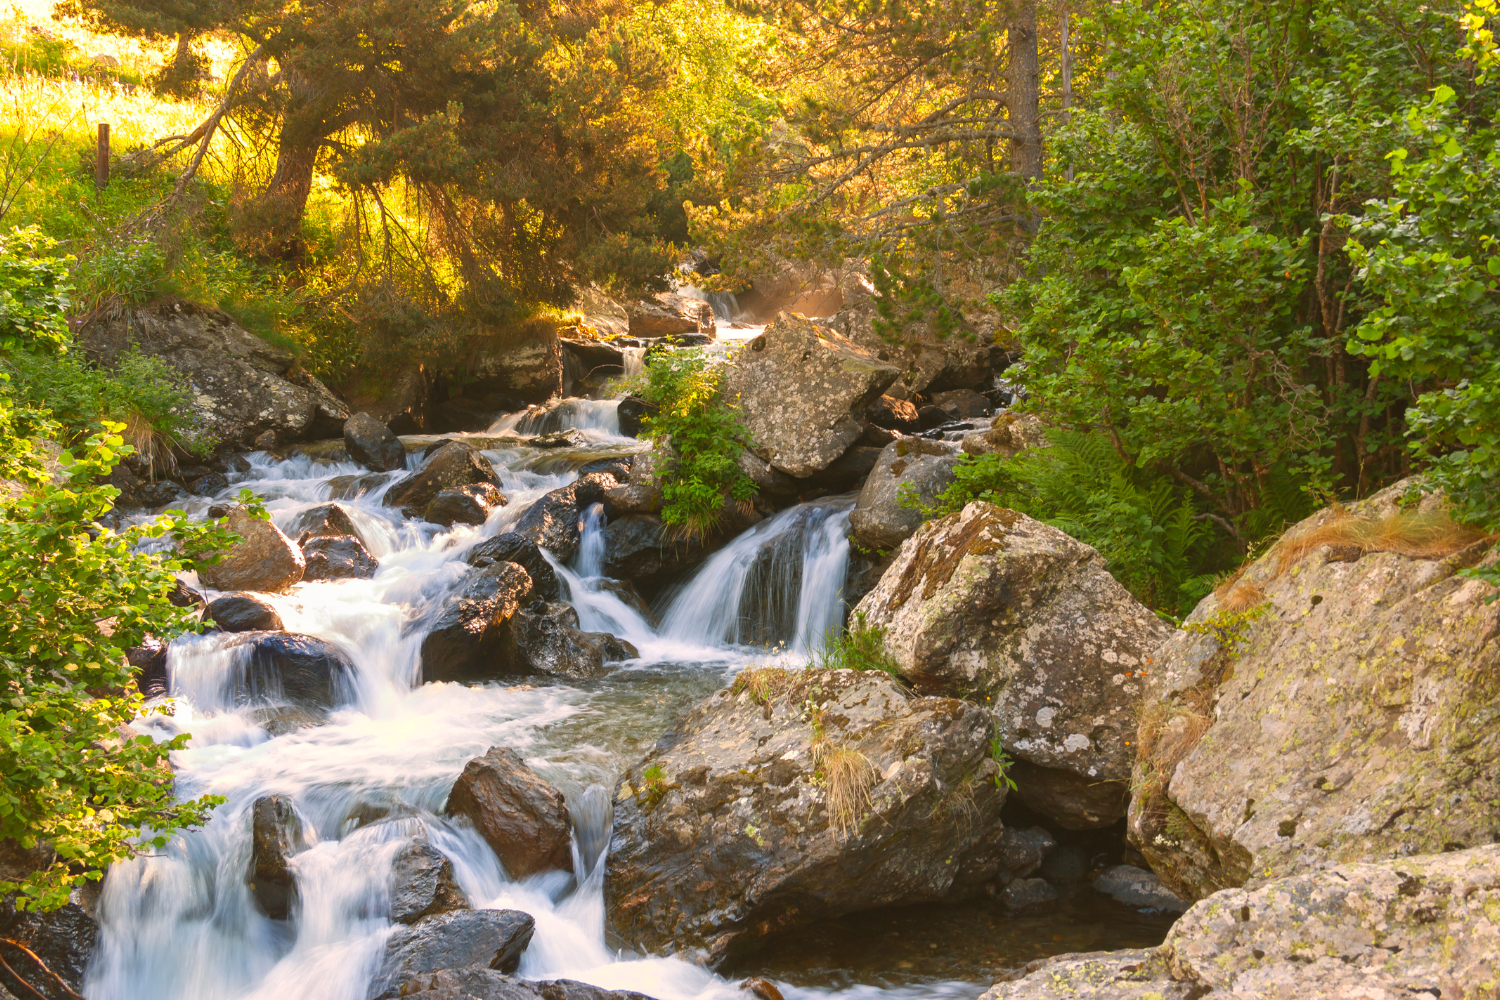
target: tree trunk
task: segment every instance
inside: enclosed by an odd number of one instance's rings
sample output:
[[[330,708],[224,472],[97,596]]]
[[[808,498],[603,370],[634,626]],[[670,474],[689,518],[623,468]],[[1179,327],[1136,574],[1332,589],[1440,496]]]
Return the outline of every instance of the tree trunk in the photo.
[[[1039,64],[1035,6],[1033,2],[1024,2],[1009,27],[1008,103],[1010,128],[1015,134],[1009,141],[1011,172],[1027,178],[1038,179],[1042,176],[1042,148],[1039,107]]]
[[[264,192],[256,198],[254,217],[249,222],[258,231],[249,234],[265,256],[284,260],[298,260],[306,250],[302,239],[301,222],[310,192],[319,146],[319,137],[309,135],[290,121],[283,128],[280,138],[276,169]]]

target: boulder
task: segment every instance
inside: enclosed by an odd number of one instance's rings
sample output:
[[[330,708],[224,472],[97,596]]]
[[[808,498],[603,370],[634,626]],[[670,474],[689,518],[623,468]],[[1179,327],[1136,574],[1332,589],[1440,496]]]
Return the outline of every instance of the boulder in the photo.
[[[493,510],[505,505],[508,501],[496,486],[486,482],[441,490],[427,507],[424,516],[427,521],[449,527],[455,524],[483,525]]]
[[[628,482],[633,462],[633,456],[618,456],[588,462],[578,468],[578,474],[581,480],[595,473],[602,473],[615,481],[612,485],[600,479],[601,488],[610,488]]]
[[[230,647],[247,649],[234,683],[236,700],[241,703],[285,700],[313,706],[331,707],[348,702],[351,698],[357,672],[351,660],[337,645],[318,637],[286,632],[259,631],[240,633]]]
[[[203,613],[203,620],[212,622],[221,631],[231,633],[258,631],[282,631],[284,627],[283,621],[274,606],[257,595],[250,593],[231,593],[216,599],[208,604]]]
[[[402,847],[393,860],[390,896],[390,919],[395,923],[412,924],[426,917],[467,907],[467,901],[456,881],[451,861],[423,838],[414,838]]]
[[[304,580],[365,579],[373,577],[378,569],[379,564],[356,536],[350,535],[339,537],[322,536],[310,538],[300,545],[306,562]]]
[[[632,395],[621,400],[618,409],[618,417],[621,435],[632,437],[638,437],[641,430],[643,419],[655,415],[658,409],[656,405]]]
[[[526,403],[540,403],[563,393],[563,366],[560,343],[554,328],[542,321],[531,325],[517,336],[497,337],[479,347],[467,369],[472,380],[466,387],[469,391],[479,393],[499,393],[517,397]]]
[[[901,330],[900,344],[893,344],[872,324],[876,316],[875,300],[868,290],[844,283],[845,301],[843,310],[825,322],[844,336],[898,370],[902,374],[886,390],[886,394],[896,399],[911,400],[920,394],[932,394],[949,389],[978,387],[991,376],[989,347],[964,336],[940,336],[921,322]]]
[[[516,979],[484,967],[468,967],[462,969],[446,970],[412,979],[403,986],[403,997],[424,1000],[651,1000],[642,994],[626,991],[611,991],[592,985],[570,980],[535,982]]]
[[[604,501],[611,518],[619,514],[652,514],[660,511],[663,501],[659,486],[658,475],[664,463],[671,461],[676,457],[663,442],[658,441],[651,450],[635,456],[630,469],[628,483],[605,489]]]
[[[1012,457],[1026,449],[1045,448],[1050,445],[1043,423],[1036,417],[1024,414],[1004,413],[993,418],[990,428],[968,432],[962,438],[962,450],[968,455],[998,454],[1007,458]]]
[[[1188,903],[1165,887],[1153,872],[1130,865],[1109,866],[1099,873],[1093,881],[1093,887],[1098,891],[1110,896],[1120,903],[1139,909],[1182,912],[1188,908]]]
[[[889,430],[912,431],[918,429],[918,408],[908,400],[883,395],[868,406],[866,413],[871,424]]]
[[[923,522],[922,512],[902,505],[903,491],[911,492],[928,504],[934,503],[937,495],[953,483],[954,471],[960,456],[949,444],[917,438],[903,438],[885,445],[862,488],[854,509],[850,514],[850,526],[854,536],[861,544],[873,549],[894,549],[913,534]]]
[[[296,897],[296,882],[288,862],[303,846],[300,821],[288,800],[277,796],[257,798],[251,809],[252,849],[248,880],[252,895],[266,915],[277,920],[287,920]]]
[[[1335,863],[1366,861],[1496,843],[1500,788],[1500,607],[1487,583],[1457,575],[1464,566],[1494,559],[1491,542],[1446,520],[1440,497],[1428,497],[1418,509],[1399,506],[1411,483],[1399,483],[1367,500],[1317,514],[1293,527],[1231,585],[1204,599],[1156,656],[1146,686],[1130,822],[1130,838],[1169,887],[1189,900],[1254,879],[1291,875]]]
[[[0,900],[0,937],[23,944],[36,958],[7,944],[0,944],[0,956],[17,972],[25,974],[31,983],[48,983],[49,978],[37,964],[37,958],[76,993],[82,990],[87,971],[102,935],[94,914],[99,888],[96,882],[72,890],[63,906],[45,913],[39,913],[34,909],[18,910],[12,896]],[[37,870],[34,864],[27,864],[24,871],[6,871],[10,866],[0,862],[0,879],[17,880]],[[0,980],[0,992],[10,983],[7,977]],[[50,864],[52,853],[48,850],[46,859],[36,858]],[[49,991],[46,996],[61,996],[61,992]],[[0,841],[0,845],[14,845],[15,841]],[[19,996],[32,996],[22,991]]]
[[[456,440],[445,443],[425,459],[419,468],[390,487],[382,500],[385,505],[423,511],[443,489],[486,483],[499,488],[499,480],[490,461],[468,444]]]
[[[447,599],[421,645],[422,678],[424,682],[446,681],[467,682],[486,679],[513,672],[508,645],[512,618],[532,596],[533,582],[526,570],[514,562],[495,561],[471,571],[461,588]]]
[[[931,404],[944,411],[951,419],[958,420],[987,417],[994,409],[987,398],[970,388],[961,388],[935,393],[931,396]]]
[[[288,524],[285,533],[298,541],[299,545],[312,537],[332,537],[347,536],[362,537],[347,511],[338,503],[328,503],[304,510],[295,515]]]
[[[337,435],[349,414],[348,407],[315,378],[303,371],[293,356],[243,329],[230,316],[213,307],[167,296],[140,307],[113,307],[95,316],[78,331],[79,344],[90,360],[112,368],[133,344],[146,354],[159,357],[180,371],[192,387],[191,413],[221,441],[246,446],[269,430],[282,442]]]
[[[571,822],[563,794],[528,768],[520,756],[508,748],[492,747],[485,755],[469,760],[448,796],[446,815],[467,817],[491,847],[512,879],[520,879],[544,871],[572,871]]]
[[[993,698],[997,737],[1010,757],[1036,766],[1026,782],[1017,780],[1017,797],[1067,829],[1090,829],[1110,824],[1123,816],[1146,662],[1172,632],[1109,575],[1098,552],[1055,529],[1016,512],[977,501],[958,512],[924,524],[902,547],[879,583],[856,607],[870,625],[886,628],[885,645],[904,675],[923,691],[959,691]],[[1098,797],[1080,802],[1044,794],[1054,778],[1073,788],[1086,784]]]
[[[1000,880],[1004,882],[1027,878],[1038,871],[1056,846],[1056,840],[1043,827],[1035,826],[1021,829],[1005,827],[1001,841]]]
[[[866,409],[899,376],[899,371],[833,331],[792,316],[782,315],[738,355],[724,382],[723,397],[734,402],[753,441],[752,450],[772,466],[800,479],[822,470],[844,454],[864,431]]]
[[[968,852],[995,836],[1005,792],[990,752],[991,720],[984,708],[956,699],[915,697],[884,672],[761,669],[742,672],[736,682],[692,708],[648,756],[625,773],[616,797],[613,840],[607,857],[606,906],[616,941],[644,952],[676,951],[714,964],[752,949],[769,935],[853,911],[949,898],[956,883],[980,888],[983,873],[968,870]]]
[[[388,484],[389,478],[386,474],[376,473],[368,473],[360,476],[339,476],[330,478],[327,482],[328,496],[336,500],[358,499]]]
[[[226,527],[240,537],[216,564],[199,566],[199,578],[206,587],[226,591],[254,591],[270,593],[284,593],[304,578],[305,560],[300,549],[271,521],[261,519],[241,509],[229,512]]]
[[[387,940],[381,966],[367,993],[369,1000],[388,1000],[401,996],[407,983],[414,978],[438,971],[480,966],[505,972],[514,972],[534,932],[534,919],[522,911],[482,909],[453,911],[426,918],[411,926],[398,928]]]
[[[709,551],[705,539],[699,537],[679,538],[671,534],[658,515],[650,514],[630,514],[612,519],[604,530],[605,559],[604,574],[609,577],[651,584],[678,575],[702,561]]]
[[[552,567],[535,543],[529,539],[514,532],[504,532],[472,548],[466,558],[468,565],[478,568],[485,568],[504,561],[520,565],[532,580],[531,596],[546,600],[559,600],[561,596],[561,587]]]
[[[206,603],[202,594],[186,585],[180,578],[175,578],[172,591],[167,595],[168,602],[177,608],[202,606]]]
[[[135,683],[140,693],[148,699],[162,697],[169,693],[167,666],[168,644],[154,636],[148,635],[143,638],[141,645],[126,650],[126,660],[136,671]]]
[[[998,979],[980,1000],[1059,1000],[1091,996],[1104,1000],[1228,1000],[1251,997],[1261,1000],[1371,1000],[1408,997],[1413,1000],[1476,996],[1475,988],[1492,992],[1500,976],[1500,847],[1493,846],[1373,863],[1348,864],[1264,882],[1257,888],[1224,889],[1192,906],[1174,925],[1159,949],[1054,956]]]
[[[213,472],[196,476],[187,482],[187,490],[195,496],[214,497],[229,488],[229,482],[223,475]]]
[[[1022,914],[1048,913],[1055,910],[1058,897],[1057,891],[1045,880],[1038,878],[1021,878],[1013,881],[1004,887],[1000,895],[1001,901],[1005,908],[1013,913]]]
[[[566,562],[576,552],[580,535],[578,522],[580,507],[577,484],[571,484],[546,494],[534,502],[508,530],[521,536],[548,550],[560,561]]]
[[[666,291],[648,300],[641,300],[628,307],[630,336],[651,339],[686,334],[702,334],[712,339],[716,333],[716,320],[711,306],[706,302]]]
[[[633,645],[608,633],[581,631],[577,611],[567,603],[537,601],[516,613],[509,623],[507,648],[509,664],[512,672],[577,679],[599,676],[604,670],[605,664],[635,658],[640,654]]]
[[[756,486],[761,494],[770,496],[793,497],[807,485],[775,468],[749,450],[742,450],[736,460],[740,469]],[[857,446],[850,451],[863,450]]]
[[[406,467],[406,449],[397,436],[383,423],[366,412],[358,412],[344,423],[343,434],[345,446],[350,457],[357,462],[376,472],[396,471]]]
[[[439,393],[435,378],[421,363],[415,363],[398,370],[390,380],[376,385],[378,396],[366,397],[368,413],[376,420],[384,424],[395,434],[412,434],[427,433],[432,430],[432,411]]]

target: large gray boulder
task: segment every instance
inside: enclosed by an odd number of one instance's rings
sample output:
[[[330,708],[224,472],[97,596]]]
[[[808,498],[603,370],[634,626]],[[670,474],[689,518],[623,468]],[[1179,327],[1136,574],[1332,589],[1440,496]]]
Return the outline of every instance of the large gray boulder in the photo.
[[[453,440],[444,444],[429,455],[417,470],[392,485],[383,497],[384,505],[411,509],[417,512],[424,511],[443,489],[486,483],[499,488],[499,480],[490,461],[471,446],[461,441]]]
[[[471,382],[465,387],[471,394],[497,393],[515,396],[527,403],[540,403],[561,394],[563,389],[563,365],[560,342],[554,329],[544,321],[536,321],[518,336],[496,337],[480,345],[468,366]]]
[[[351,458],[376,472],[394,471],[406,467],[406,450],[398,437],[383,423],[366,412],[359,412],[350,417],[344,424],[343,435],[346,449]]]
[[[1106,825],[1123,817],[1132,765],[1143,670],[1172,631],[1113,579],[1096,551],[1056,529],[1013,511],[976,501],[959,512],[924,524],[902,547],[876,587],[856,607],[870,625],[886,628],[885,647],[918,690],[949,692],[993,699],[997,735],[1006,751],[1029,770],[1016,776],[1018,798],[1068,829],[1088,829]]]
[[[484,967],[472,966],[459,969],[446,970],[409,979],[403,987],[402,997],[411,1000],[651,1000],[642,994],[626,991],[611,991],[577,981],[563,980],[537,982],[517,979]]]
[[[201,582],[207,587],[217,590],[280,593],[288,590],[303,579],[306,565],[302,550],[271,521],[262,519],[237,508],[228,515],[225,526],[240,537],[217,563],[200,566],[198,571]]]
[[[931,901],[980,890],[998,874],[999,811],[1006,794],[990,751],[991,723],[985,709],[956,699],[914,697],[883,672],[764,669],[743,672],[734,684],[693,707],[647,757],[628,770],[618,790],[605,890],[613,934],[620,943],[648,952],[677,951],[714,963],[755,948],[766,936],[841,914],[888,905]],[[983,865],[970,864],[970,854],[984,854]]]
[[[143,306],[113,308],[95,317],[78,331],[79,344],[91,361],[112,367],[133,345],[145,354],[159,357],[181,372],[192,387],[191,408],[194,414],[221,442],[247,446],[267,431],[274,432],[278,443],[338,435],[349,414],[348,408],[318,380],[302,370],[293,355],[258,338],[217,308],[169,296]]]
[[[390,919],[396,923],[413,924],[424,918],[468,907],[467,901],[455,878],[452,862],[423,838],[413,838],[400,849],[393,860],[390,893]]]
[[[471,571],[461,588],[446,600],[421,646],[422,677],[425,682],[444,681],[467,682],[486,679],[509,672],[507,643],[512,619],[532,597],[533,585],[531,577],[522,566],[510,561],[495,561]]]
[[[306,563],[304,580],[368,579],[374,576],[379,567],[378,561],[372,556],[357,536],[313,536],[300,544]]]
[[[737,407],[753,442],[752,451],[777,469],[802,479],[829,466],[852,446],[865,430],[867,409],[900,374],[899,370],[833,331],[784,313],[738,354],[726,378],[721,394]]]
[[[1500,978],[1500,849],[1493,846],[1368,864],[1351,864],[1264,882],[1257,889],[1225,889],[1194,905],[1175,925],[1159,949],[1058,956],[1042,960],[997,981],[980,1000],[1067,1000],[1089,997],[1099,1000],[1357,1000],[1466,997],[1493,994]]]
[[[413,925],[399,928],[387,940],[381,966],[368,991],[368,1000],[388,1000],[403,995],[406,983],[415,978],[436,972],[478,966],[505,972],[514,972],[535,930],[534,919],[522,911],[481,909],[452,911],[423,919]]]
[[[1148,676],[1130,825],[1131,838],[1168,885],[1190,900],[1255,879],[1291,875],[1333,863],[1364,861],[1494,843],[1500,831],[1500,605],[1488,584],[1456,575],[1465,566],[1493,559],[1490,542],[1445,521],[1439,498],[1429,497],[1417,511],[1398,506],[1408,484],[1399,484],[1367,500],[1317,514],[1294,527],[1231,585],[1205,599],[1157,655]]]
[[[929,504],[954,481],[953,471],[960,458],[958,451],[947,443],[911,437],[893,441],[885,446],[864,485],[850,517],[850,526],[856,539],[865,546],[876,549],[894,549],[919,528],[923,520],[921,511],[904,505],[902,501],[908,493]]]
[[[516,752],[507,748],[493,747],[485,755],[469,760],[450,792],[446,808],[447,815],[466,817],[484,838],[512,878],[519,879],[544,871],[572,871],[571,824],[568,808],[562,793],[531,770]]]

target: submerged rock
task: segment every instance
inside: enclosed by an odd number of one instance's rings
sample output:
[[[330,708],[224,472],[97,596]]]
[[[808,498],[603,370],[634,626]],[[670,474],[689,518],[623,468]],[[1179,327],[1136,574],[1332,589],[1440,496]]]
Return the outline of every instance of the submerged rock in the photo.
[[[626,772],[616,797],[614,834],[607,860],[606,908],[616,940],[645,952],[678,951],[716,963],[754,948],[767,936],[829,917],[870,908],[948,898],[970,851],[996,834],[1004,790],[996,787],[987,711],[957,699],[914,697],[883,672],[760,669],[745,672],[731,685],[691,709],[649,755]]]
[[[1067,829],[1087,829],[1107,825],[1124,815],[1142,685],[1147,661],[1172,631],[1113,579],[1096,551],[1053,528],[1018,513],[983,503],[971,503],[960,512],[924,524],[903,546],[877,586],[857,606],[869,624],[887,629],[884,645],[918,690],[957,691],[993,698],[997,736],[1014,759],[1035,765],[1025,782],[1017,780],[1017,797]],[[1055,779],[1071,790],[1090,789],[1089,798],[1046,794]]]
[[[379,567],[378,561],[372,556],[357,537],[351,535],[340,537],[321,536],[308,539],[301,546],[306,561],[305,580],[366,579],[374,576]]]
[[[203,620],[212,622],[221,631],[231,633],[258,631],[282,631],[284,627],[283,621],[273,605],[253,593],[231,593],[216,599],[208,604],[203,613]]]
[[[355,413],[345,422],[343,430],[344,443],[350,458],[375,472],[387,472],[406,468],[406,449],[397,436],[383,423],[366,412]]]
[[[1101,871],[1093,881],[1094,888],[1124,904],[1135,908],[1181,912],[1185,911],[1189,904],[1164,886],[1154,873],[1131,865],[1115,865]]]
[[[1369,861],[1496,842],[1500,780],[1500,607],[1486,583],[1456,575],[1461,568],[1487,559],[1491,543],[1444,520],[1439,498],[1430,497],[1415,511],[1400,508],[1406,482],[1343,509],[1323,511],[1294,527],[1223,592],[1206,598],[1157,655],[1149,676],[1130,821],[1131,839],[1168,886],[1190,900],[1254,879],[1290,875],[1339,862]],[[1405,546],[1414,556],[1378,549]]]
[[[426,917],[467,907],[467,900],[455,880],[452,862],[424,839],[416,838],[406,844],[395,857],[392,867],[390,920],[397,923],[412,924]]]
[[[388,1000],[402,995],[408,982],[417,977],[435,972],[479,966],[506,972],[514,971],[534,932],[534,920],[529,914],[513,910],[480,909],[454,911],[427,918],[411,926],[397,929],[387,941],[380,969],[369,989],[368,1000]]]
[[[1006,909],[1014,913],[1025,913],[1030,914],[1051,912],[1055,909],[1058,897],[1057,891],[1045,880],[1037,878],[1023,878],[1010,882],[1001,893],[1000,898]]]
[[[492,747],[485,755],[470,760],[450,792],[445,814],[467,817],[484,838],[514,880],[545,871],[572,871],[571,824],[567,805],[562,793],[532,771],[516,753],[508,748]]]
[[[264,631],[240,633],[229,647],[247,649],[236,682],[236,698],[242,703],[285,700],[322,707],[333,707],[351,700],[356,673],[354,664],[338,646],[319,637],[285,632]]]
[[[305,560],[299,548],[271,521],[258,518],[237,508],[228,515],[226,527],[241,537],[216,564],[199,566],[199,576],[204,585],[217,590],[277,593],[285,592],[304,578]]]
[[[390,487],[383,499],[385,505],[423,511],[443,489],[483,483],[499,487],[499,481],[489,460],[468,444],[456,440],[445,443],[426,458],[417,470]]]
[[[827,467],[847,451],[864,432],[866,410],[899,375],[899,370],[831,330],[783,313],[736,358],[724,383],[724,396],[738,401],[739,411],[753,442],[751,449],[774,467],[794,477],[807,477]]]
[[[493,510],[506,504],[507,499],[496,486],[490,483],[480,483],[441,490],[427,507],[424,514],[425,520],[448,527],[457,524],[483,525]]]
[[[909,491],[925,503],[932,504],[939,493],[952,483],[960,456],[949,444],[904,437],[885,446],[862,488],[854,509],[850,514],[850,526],[856,539],[865,546],[876,549],[894,549],[919,528],[924,520],[921,511],[903,505],[904,494]]]
[[[252,895],[264,913],[272,919],[283,920],[288,917],[296,897],[296,882],[287,861],[303,847],[300,821],[288,800],[277,796],[257,798],[251,809],[252,851],[248,880]]]

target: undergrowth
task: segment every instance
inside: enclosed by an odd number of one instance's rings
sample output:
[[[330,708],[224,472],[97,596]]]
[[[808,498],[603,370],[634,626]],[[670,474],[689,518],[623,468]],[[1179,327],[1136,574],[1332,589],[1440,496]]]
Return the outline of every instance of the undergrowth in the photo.
[[[885,648],[886,628],[869,624],[865,613],[856,611],[847,629],[828,635],[817,653],[816,664],[821,669],[879,670],[901,680],[902,676],[898,664]]]
[[[642,420],[642,435],[661,446],[670,445],[672,457],[659,476],[664,503],[661,515],[664,523],[683,536],[702,536],[715,530],[724,518],[727,505],[748,503],[757,493],[757,486],[738,466],[738,457],[750,438],[736,411],[721,396],[724,367],[714,364],[703,351],[656,352],[648,360],[643,374],[627,385],[630,391],[658,408],[655,414]]]

